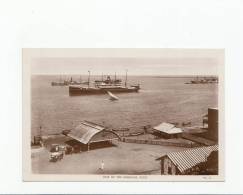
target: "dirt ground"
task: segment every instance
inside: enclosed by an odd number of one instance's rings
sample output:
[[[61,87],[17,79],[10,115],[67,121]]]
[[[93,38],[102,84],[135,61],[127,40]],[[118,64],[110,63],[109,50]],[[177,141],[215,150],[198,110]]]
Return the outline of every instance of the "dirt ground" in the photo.
[[[31,156],[32,160],[32,169],[33,173],[48,174],[137,174],[135,175],[144,174],[142,175],[160,174],[160,162],[155,160],[159,157],[169,152],[185,150],[186,148],[179,147],[165,146],[153,145],[141,144],[127,143],[116,141],[114,141],[114,146],[105,148],[96,149],[84,152],[69,155],[65,155],[61,161],[53,162],[49,162],[49,151],[45,148],[38,150],[33,151]],[[100,170],[102,161],[104,162],[104,169]]]

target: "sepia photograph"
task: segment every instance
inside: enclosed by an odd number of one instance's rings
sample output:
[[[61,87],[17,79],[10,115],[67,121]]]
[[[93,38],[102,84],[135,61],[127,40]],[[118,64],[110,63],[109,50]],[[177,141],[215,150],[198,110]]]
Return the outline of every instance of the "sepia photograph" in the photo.
[[[181,0],[136,0],[130,1],[118,0],[46,1],[14,0],[0,2],[1,40],[0,70],[1,74],[1,109],[0,186],[0,194],[167,194],[242,194],[243,171],[242,166],[243,130],[242,132],[243,91],[240,86],[243,81],[243,38],[243,1]]]
[[[22,49],[23,61],[23,180],[28,181],[224,181],[224,103],[223,99],[224,83],[224,49],[59,49],[26,49]]]

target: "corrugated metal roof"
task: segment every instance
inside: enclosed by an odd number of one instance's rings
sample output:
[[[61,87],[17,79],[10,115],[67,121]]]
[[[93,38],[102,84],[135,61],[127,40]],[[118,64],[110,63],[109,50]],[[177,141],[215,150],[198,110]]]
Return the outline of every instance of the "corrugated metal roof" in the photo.
[[[105,127],[100,126],[93,123],[85,122],[83,122],[74,129],[70,131],[71,132],[66,135],[84,144],[87,144],[94,135],[105,129]]]
[[[175,125],[168,123],[164,123],[166,122],[162,123],[159,125],[154,127],[153,129],[169,134],[173,134],[182,133],[183,131],[182,129],[178,128],[175,127]]]
[[[212,151],[218,151],[218,145],[214,145],[212,146],[196,148],[188,150],[170,153],[166,155],[171,159],[171,160],[177,167],[180,171],[181,172],[183,172],[202,162],[204,162],[206,161],[208,156],[210,155]]]

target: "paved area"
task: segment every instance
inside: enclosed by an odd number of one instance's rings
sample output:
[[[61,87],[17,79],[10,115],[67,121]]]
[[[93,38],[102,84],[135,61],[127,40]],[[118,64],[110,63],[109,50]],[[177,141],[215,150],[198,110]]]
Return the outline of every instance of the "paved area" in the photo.
[[[48,174],[137,174],[135,175],[142,174],[146,175],[155,174],[160,174],[160,162],[155,160],[157,158],[169,152],[185,150],[187,148],[167,146],[152,145],[140,144],[126,143],[115,141],[113,147],[103,148],[92,150],[88,152],[82,152],[77,154],[65,155],[63,159],[55,163],[53,162],[49,162],[49,151],[46,149],[40,150],[37,152],[32,152],[32,167],[33,173]],[[104,162],[104,169],[100,170],[102,161]]]

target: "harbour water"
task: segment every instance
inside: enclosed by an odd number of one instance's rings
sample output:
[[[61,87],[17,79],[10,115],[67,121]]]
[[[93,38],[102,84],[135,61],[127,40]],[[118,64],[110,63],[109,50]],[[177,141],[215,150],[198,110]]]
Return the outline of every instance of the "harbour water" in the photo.
[[[140,84],[141,90],[137,93],[129,93],[117,94],[119,101],[110,101],[108,95],[94,95],[70,97],[68,91],[68,86],[51,86],[51,81],[59,81],[59,76],[53,76],[33,75],[31,81],[31,130],[32,136],[39,133],[40,126],[43,134],[59,133],[63,130],[67,129],[71,129],[78,125],[81,121],[86,120],[98,123],[113,128],[129,128],[133,131],[138,131],[146,125],[155,126],[162,122],[190,122],[194,125],[202,125],[202,116],[207,113],[208,107],[217,107],[218,103],[218,84],[212,84],[190,85],[184,84],[192,79],[188,77],[164,77],[142,76],[129,76],[128,83],[133,84]],[[101,79],[97,76],[92,76],[90,80]],[[73,79],[78,81],[79,76],[74,74]],[[83,80],[87,79],[87,76],[82,76]],[[124,82],[124,77],[120,77]],[[65,77],[71,77],[71,75]]]

